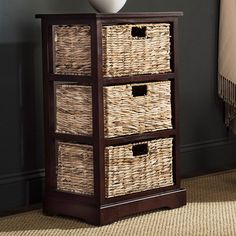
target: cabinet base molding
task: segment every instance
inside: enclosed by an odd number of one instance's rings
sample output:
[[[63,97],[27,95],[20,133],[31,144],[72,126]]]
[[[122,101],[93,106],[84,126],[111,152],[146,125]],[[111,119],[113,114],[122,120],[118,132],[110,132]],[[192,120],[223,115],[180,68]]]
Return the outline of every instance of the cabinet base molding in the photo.
[[[74,217],[81,219],[87,223],[99,226],[109,224],[122,219],[122,218],[133,215],[139,213],[147,212],[153,210],[164,208],[168,209],[172,209],[180,207],[186,205],[186,190],[181,188],[177,189],[143,197],[112,203],[107,204],[99,206],[93,204],[89,204],[78,202],[75,198],[69,199],[65,202],[65,199],[59,195],[53,194],[54,196],[47,195],[45,198],[43,210],[45,215],[53,216],[58,215]]]

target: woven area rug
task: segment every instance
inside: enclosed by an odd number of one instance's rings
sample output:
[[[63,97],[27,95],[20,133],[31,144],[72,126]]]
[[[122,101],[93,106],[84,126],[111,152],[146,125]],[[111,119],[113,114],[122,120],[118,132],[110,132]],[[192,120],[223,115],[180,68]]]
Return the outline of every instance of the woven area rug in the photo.
[[[165,210],[157,211],[146,214],[139,215],[125,219],[107,226],[99,227],[91,226],[76,219],[57,217],[47,217],[41,214],[41,210],[37,210],[29,212],[2,218],[0,220],[0,235],[37,235],[48,235],[63,236],[67,235],[90,236],[125,236],[129,235],[136,236],[196,236],[236,236],[236,170],[226,172],[188,179],[185,179],[181,185],[187,189],[188,197],[188,204],[184,207],[172,210]]]

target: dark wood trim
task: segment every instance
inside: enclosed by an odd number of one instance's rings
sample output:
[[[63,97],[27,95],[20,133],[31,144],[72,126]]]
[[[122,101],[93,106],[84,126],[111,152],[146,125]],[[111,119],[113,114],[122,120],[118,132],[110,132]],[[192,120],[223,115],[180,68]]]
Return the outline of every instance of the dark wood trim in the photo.
[[[138,142],[161,138],[165,138],[175,136],[176,132],[174,128],[169,130],[161,130],[152,132],[148,132],[140,134],[135,134],[110,138],[105,138],[104,141],[104,146],[110,146],[121,145]],[[78,143],[90,145],[93,145],[93,137],[91,136],[76,135],[72,134],[55,133],[51,133],[52,137],[53,135],[56,140],[64,141],[65,142]]]
[[[64,142],[77,143],[91,145],[93,145],[93,140],[92,136],[75,135],[71,134],[55,133],[51,133],[51,134],[56,140]]]
[[[116,24],[126,24],[149,23],[173,22],[176,17],[180,17],[184,14],[182,12],[178,12],[156,13],[152,12],[154,13],[130,13],[108,14],[98,14],[94,13],[88,14],[59,14],[39,15],[41,14],[36,15],[36,19],[37,18],[47,19],[48,23],[52,25],[73,24],[90,24],[91,21],[98,21],[98,20],[103,24],[101,25]]]
[[[87,85],[91,86],[92,84],[92,77],[90,76],[84,76],[68,75],[61,75],[53,74],[49,74],[48,77],[48,81],[52,81],[65,82],[76,82],[78,84],[83,85]]]
[[[35,16],[36,18],[59,19],[65,20],[68,19],[73,19],[73,18],[79,21],[82,19],[108,18],[110,19],[115,18],[126,18],[124,19],[131,18],[151,18],[156,17],[154,18],[167,17],[178,17],[183,16],[183,12],[177,12],[179,11],[175,12],[123,12],[116,14],[108,14],[94,13],[90,13],[70,14],[36,14]]]
[[[66,18],[58,17],[55,14],[55,17],[42,17],[42,19],[47,18],[48,23],[51,25],[59,25],[68,24],[66,25],[80,24],[89,25],[91,20],[100,20],[102,24],[103,25],[128,24],[132,24],[153,23],[172,22],[174,21],[175,17],[170,16],[168,17],[164,17],[158,18],[154,17],[150,18],[151,17],[144,18],[140,17],[136,18],[131,17],[119,18],[105,17],[101,18],[97,17],[83,18],[85,19],[80,18],[79,20],[77,16],[74,16],[70,18],[64,17]]]
[[[64,198],[64,195],[59,195],[56,197],[51,196],[47,196],[44,198],[43,207],[43,212],[45,215],[52,216],[60,215],[65,216],[75,217],[90,223],[90,224],[99,225],[100,219],[99,221],[100,215],[100,211],[99,206],[95,206],[90,204],[81,203],[80,201],[74,200],[73,201],[71,197],[69,200]]]
[[[154,82],[161,81],[170,80],[175,78],[175,73],[164,73],[162,74],[144,75],[127,76],[122,77],[110,78],[104,78],[104,85],[107,86],[121,85],[125,84],[134,83],[141,83]]]
[[[45,143],[44,141],[45,157],[45,173],[46,179],[45,184],[46,192],[51,189],[52,185],[51,170],[51,165],[50,146],[49,131],[50,121],[49,112],[50,108],[49,101],[49,91],[48,86],[47,75],[49,71],[48,54],[48,24],[47,19],[42,19],[42,36],[43,66],[43,88],[44,108],[44,137]]]
[[[54,198],[61,198],[65,200],[65,201],[80,202],[81,204],[96,205],[96,200],[94,196],[87,195],[83,195],[69,192],[55,190],[51,190],[53,191],[48,192],[47,197]]]
[[[91,46],[92,56],[91,60],[92,66],[92,74],[93,80],[92,93],[93,115],[93,146],[94,168],[94,189],[95,197],[97,201],[97,204],[101,204],[104,200],[105,196],[105,176],[104,153],[104,114],[103,91],[103,82],[102,75],[103,77],[102,64],[102,27],[100,21],[93,21],[91,25]]]
[[[54,42],[53,32],[54,34],[53,30],[53,26],[49,24],[48,25],[48,42],[47,40],[48,46],[48,64],[49,68],[48,69],[48,73],[50,73],[50,74],[54,72],[54,44],[53,40]],[[48,78],[47,79],[48,81]]]
[[[170,39],[170,52],[171,56],[170,63],[171,71],[177,75],[175,72],[175,52],[176,54],[175,49],[175,27],[174,23],[175,19],[174,21],[170,23],[170,33],[172,36]]]
[[[161,208],[173,209],[176,208],[186,205],[186,190],[184,189],[177,189],[173,191],[164,192],[157,194],[152,195],[148,195],[144,197],[139,198],[111,204],[106,204],[108,205],[101,206],[101,214],[100,225],[106,225],[126,216],[130,216],[130,215],[149,211],[154,209]]]
[[[49,129],[48,134],[56,129],[56,100],[55,87],[53,82],[48,82],[47,80],[47,85],[49,94],[48,99],[49,108],[48,112],[49,118]]]
[[[151,132],[144,133],[140,134],[135,134],[124,136],[115,137],[111,138],[106,138],[105,141],[105,146],[109,146],[122,145],[130,143],[140,142],[148,140],[156,139],[161,138],[165,138],[173,136],[177,133],[176,132],[174,129],[169,129],[171,130],[162,130]]]
[[[48,19],[48,23],[52,25],[73,25],[78,24],[89,25],[91,21],[95,19],[94,17],[89,18],[85,18],[83,20],[82,18],[78,19],[78,17],[68,18],[64,18],[64,19],[59,17],[57,18],[58,17],[53,18],[49,17]]]
[[[80,202],[76,200],[72,200],[64,199],[64,196],[56,196],[58,197],[49,196],[45,198],[43,210],[44,214],[52,216],[57,215],[71,216],[79,218],[91,224],[97,225],[99,226],[109,224],[122,218],[128,216],[160,208],[167,208],[171,209],[183,206],[186,204],[186,191],[183,189],[176,189],[172,191],[168,191],[157,194],[149,195],[137,198],[130,200],[120,201],[116,203],[104,204],[100,206],[85,204]]]
[[[103,225],[111,223],[123,217],[132,215],[133,214],[145,212],[155,209],[160,208],[167,208],[171,209],[179,207],[186,205],[186,190],[184,189],[176,189],[173,191],[163,192],[159,194],[150,195],[130,201],[116,202],[118,203],[109,204],[102,206],[101,207],[101,217],[100,225]]]
[[[105,204],[114,203],[120,201],[124,201],[138,198],[147,196],[148,195],[158,194],[163,192],[172,191],[176,189],[177,187],[176,185],[172,185],[172,186],[163,187],[161,188],[144,191],[130,194],[125,195],[116,197],[109,198],[105,198],[104,203]],[[96,200],[94,196],[84,195],[79,194],[70,192],[54,190],[47,194],[48,196],[58,198],[56,197],[61,197],[65,199],[67,201],[77,201],[86,204],[90,204],[97,205],[96,202]]]
[[[101,18],[102,24],[105,25],[125,24],[149,24],[167,22],[173,22],[175,18],[176,17],[166,17],[158,18],[154,17],[150,18],[143,18],[139,17],[135,18],[128,18],[130,17],[124,18],[112,18],[106,17],[108,18]]]
[[[120,85],[130,83],[141,83],[161,81],[170,80],[175,78],[175,73],[163,73],[163,74],[143,75],[128,76],[108,78],[103,78],[104,82],[103,81],[104,86],[109,86]],[[61,75],[49,74],[48,79],[50,81],[60,82],[67,83],[75,83],[79,85],[86,85],[91,86],[92,84],[92,77],[90,76],[86,76],[66,75]]]
[[[69,13],[67,14],[37,14],[36,13],[35,18],[39,18],[44,19],[42,18],[53,19],[60,19],[64,20],[69,19],[76,19],[78,21],[86,19],[87,20],[91,20],[91,17],[93,21],[96,17],[96,13],[81,13],[77,14]]]
[[[117,14],[104,14],[96,13],[96,17],[99,18],[107,18],[111,19],[115,18],[123,18],[121,19],[133,18],[137,19],[141,18],[145,19],[148,18],[160,18],[175,17],[179,17],[183,16],[183,12],[177,11],[175,12],[121,12]]]
[[[48,24],[48,20],[44,19],[42,21],[42,39],[43,61],[43,86],[44,108],[44,136],[45,144],[44,142],[45,164],[45,190],[46,194],[49,190],[56,188],[56,170],[55,143],[54,139],[50,135],[50,130],[55,130],[55,106],[54,91],[54,87],[53,82],[48,82],[48,75],[50,71],[50,67],[52,66],[52,55],[53,51],[50,49],[52,46],[52,26]]]
[[[48,74],[45,77],[45,81],[49,93],[48,98],[49,110],[46,112],[48,112],[49,120],[49,128],[48,132],[49,144],[50,166],[51,164],[50,168],[51,176],[50,174],[51,182],[51,189],[56,189],[57,185],[56,169],[57,167],[57,146],[55,142],[55,140],[50,134],[50,132],[55,130],[56,128],[56,93],[54,83],[53,81],[48,81]],[[48,46],[48,73],[52,73],[53,67],[53,57],[54,53],[53,44],[53,34],[52,25],[48,24],[48,36],[47,40]]]
[[[178,18],[175,18],[173,25],[173,42],[172,40],[173,45],[174,69],[174,70],[176,74],[176,79],[173,81],[172,86],[172,92],[173,90],[172,97],[173,106],[172,104],[173,113],[172,111],[173,117],[173,122],[176,132],[176,138],[174,141],[174,148],[173,153],[175,158],[173,159],[174,177],[174,181],[179,188],[180,184],[180,143],[179,122],[179,93],[178,95],[179,89],[178,73],[179,63],[179,50],[178,52],[179,47],[178,22]]]

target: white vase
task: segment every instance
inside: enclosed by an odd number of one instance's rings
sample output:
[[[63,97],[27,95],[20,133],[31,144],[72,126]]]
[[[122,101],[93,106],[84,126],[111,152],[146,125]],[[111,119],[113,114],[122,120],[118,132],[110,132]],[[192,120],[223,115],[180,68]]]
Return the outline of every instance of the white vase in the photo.
[[[89,0],[90,4],[92,5],[94,9],[101,13],[117,13],[125,4],[127,0]]]

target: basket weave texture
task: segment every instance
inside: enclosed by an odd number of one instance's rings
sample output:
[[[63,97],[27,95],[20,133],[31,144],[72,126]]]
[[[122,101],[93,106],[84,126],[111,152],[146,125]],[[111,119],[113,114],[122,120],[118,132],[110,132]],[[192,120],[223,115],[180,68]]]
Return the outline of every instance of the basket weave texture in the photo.
[[[126,145],[122,146],[112,146],[106,148],[105,166],[106,170],[106,181],[105,179],[106,187],[106,192],[105,194],[107,198],[119,196],[153,189],[163,187],[169,186],[173,185],[173,179],[172,160],[173,162],[172,152],[173,138],[165,138],[146,142],[148,146],[148,153],[144,155],[138,156],[134,156],[132,149],[133,145],[131,144]]]
[[[173,179],[172,160],[173,162],[172,152],[173,138],[165,138],[146,142],[117,146],[105,147],[105,196],[108,198],[159,188],[173,185]],[[62,191],[78,193],[78,194],[93,195],[94,191],[93,172],[93,159],[92,146],[67,143],[58,143],[58,154],[57,179],[57,189]],[[147,153],[134,156],[133,147],[142,144],[147,145]]]
[[[170,72],[171,71],[170,64],[170,24],[164,23],[154,24],[120,25],[104,26],[102,31],[103,39],[103,71],[104,77],[114,77],[147,74],[154,74]],[[134,27],[139,28],[146,27],[145,37],[132,37],[132,30]]]
[[[85,135],[92,135],[92,90],[90,86],[83,86],[67,85],[57,85],[56,88],[56,132],[63,133]]]
[[[104,129],[105,137],[111,137],[134,134],[154,131],[172,128],[171,99],[171,81],[162,81],[160,82],[156,82],[141,84],[131,84],[115,86],[109,86],[104,88]],[[56,114],[57,126],[56,131],[60,133],[65,133],[83,135],[92,135],[92,104],[91,87],[86,86],[68,85],[57,85],[56,90]],[[133,96],[133,88],[142,86],[146,87],[146,95],[140,96]]]
[[[110,137],[125,135],[148,132],[172,128],[171,113],[171,102],[170,81],[164,81],[162,82],[156,82],[141,84],[130,84],[117,86],[105,87],[104,90],[104,101],[105,107],[104,111],[105,115],[105,136]],[[141,87],[146,86],[147,91],[146,95],[140,96],[133,96],[133,88]]]
[[[103,65],[103,77],[115,77],[145,74],[154,74],[170,72],[171,71],[170,60],[170,23],[159,23],[157,24],[132,24],[118,25],[102,26],[102,33]],[[59,74],[82,75],[87,76],[91,76],[91,33],[90,27],[86,25],[59,25],[54,27],[54,45],[55,49],[54,60],[54,73]],[[145,29],[145,37],[132,36],[132,30],[133,28]]]
[[[74,192],[79,194],[92,195],[94,194],[93,159],[93,150],[92,146],[73,144],[60,142],[58,143],[57,178],[57,189],[63,191],[70,192]]]
[[[84,76],[91,75],[91,45],[90,26],[82,25],[75,25],[71,26],[67,25],[63,25],[59,26],[54,26],[54,46],[55,50],[54,55],[54,74],[75,75],[79,75]]]

